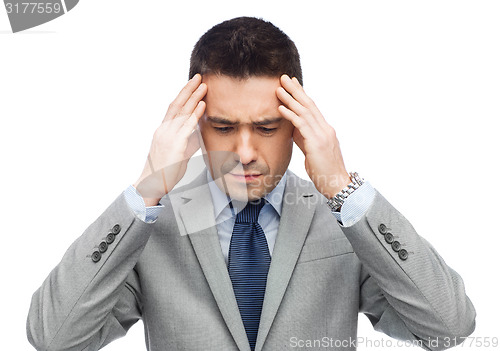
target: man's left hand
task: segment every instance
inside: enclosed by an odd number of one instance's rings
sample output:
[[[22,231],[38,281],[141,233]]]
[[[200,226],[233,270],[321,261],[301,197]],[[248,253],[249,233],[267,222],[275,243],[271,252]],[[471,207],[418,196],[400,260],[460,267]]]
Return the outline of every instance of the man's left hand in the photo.
[[[287,74],[280,77],[281,85],[276,91],[277,96],[284,105],[280,105],[278,109],[282,116],[291,122],[294,126],[293,138],[295,142],[305,155],[305,165],[306,171],[319,192],[329,199],[333,197],[351,182],[345,167],[335,130],[327,122],[311,98],[307,96],[303,88],[295,77],[291,79]]]

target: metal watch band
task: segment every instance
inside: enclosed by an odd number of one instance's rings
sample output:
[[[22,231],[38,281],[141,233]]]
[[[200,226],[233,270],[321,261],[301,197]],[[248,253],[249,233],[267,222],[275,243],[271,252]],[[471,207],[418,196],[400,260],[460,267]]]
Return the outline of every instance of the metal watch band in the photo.
[[[349,172],[351,182],[343,189],[332,198],[327,201],[327,204],[330,208],[332,212],[336,212],[343,204],[347,197],[351,194],[357,189],[364,183],[364,179],[361,178],[357,172]]]

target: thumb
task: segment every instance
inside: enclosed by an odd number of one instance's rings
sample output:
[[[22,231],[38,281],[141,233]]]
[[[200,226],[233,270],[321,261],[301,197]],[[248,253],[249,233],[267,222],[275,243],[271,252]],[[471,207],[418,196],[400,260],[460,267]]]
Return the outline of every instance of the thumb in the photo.
[[[200,150],[200,145],[199,138],[201,138],[200,132],[197,128],[188,138],[187,147],[186,146],[185,157],[189,160],[199,148]]]
[[[304,154],[305,155],[304,137],[303,137],[298,128],[294,128],[293,135],[292,134],[293,138],[294,141]]]

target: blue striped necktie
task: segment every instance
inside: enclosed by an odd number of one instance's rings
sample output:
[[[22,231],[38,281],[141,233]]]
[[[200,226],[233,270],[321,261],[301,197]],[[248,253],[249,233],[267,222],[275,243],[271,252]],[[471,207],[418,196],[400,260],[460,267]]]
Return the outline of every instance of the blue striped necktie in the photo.
[[[228,268],[234,291],[242,319],[250,345],[251,350],[254,350],[259,326],[266,285],[267,276],[271,260],[267,241],[263,230],[257,221],[260,211],[266,202],[263,198],[254,202],[249,202],[243,210],[237,214],[230,243],[228,263]]]

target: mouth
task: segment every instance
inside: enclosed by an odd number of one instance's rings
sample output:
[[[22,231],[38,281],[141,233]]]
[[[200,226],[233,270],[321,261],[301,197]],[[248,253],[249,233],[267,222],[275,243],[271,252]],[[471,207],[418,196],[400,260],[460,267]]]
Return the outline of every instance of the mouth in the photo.
[[[258,179],[263,175],[261,174],[256,174],[258,173],[252,174],[239,174],[229,173],[232,177],[238,181],[247,183],[252,182]]]

